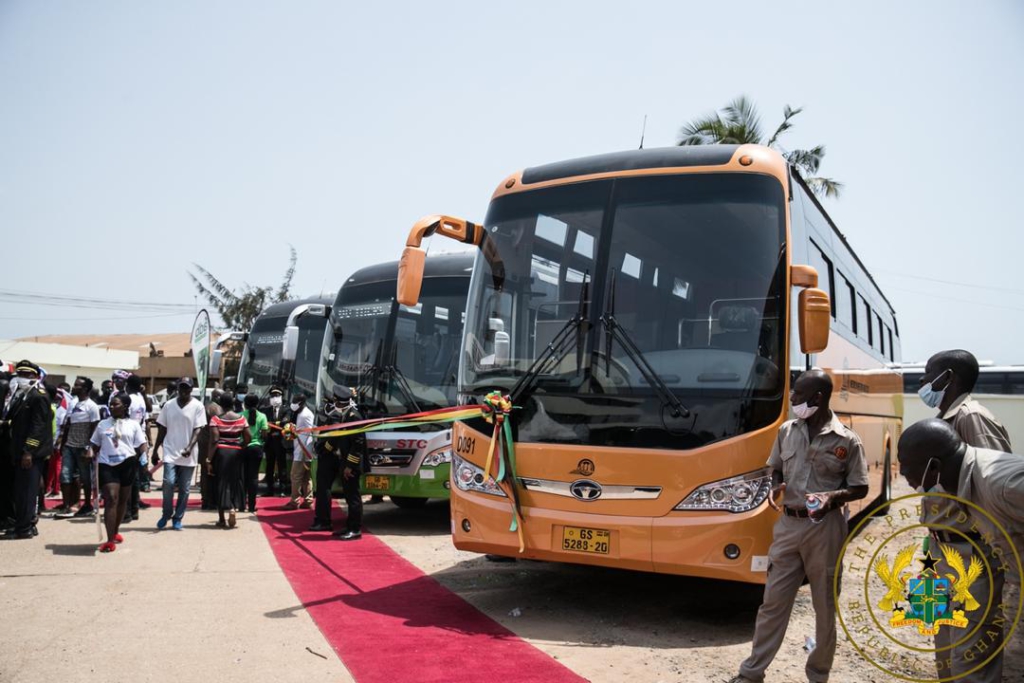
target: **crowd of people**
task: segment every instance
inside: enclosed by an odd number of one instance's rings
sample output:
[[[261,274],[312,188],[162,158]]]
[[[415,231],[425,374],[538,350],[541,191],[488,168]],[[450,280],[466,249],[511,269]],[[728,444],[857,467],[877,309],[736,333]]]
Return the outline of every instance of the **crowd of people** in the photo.
[[[361,420],[351,390],[339,386],[315,415],[300,392],[284,406],[284,390],[274,385],[266,398],[215,390],[208,406],[193,396],[193,382],[188,376],[168,385],[164,406],[155,408],[140,376],[119,369],[97,389],[90,378],[78,376],[73,385],[46,383],[44,370],[27,359],[16,364],[13,375],[0,376],[0,527],[6,539],[30,539],[38,535],[38,518],[93,518],[102,502],[106,539],[98,550],[112,553],[124,539],[120,526],[138,520],[139,510],[150,507],[140,494],[151,491],[152,476],[162,469],[162,506],[156,528],[181,531],[196,478],[203,510],[217,510],[216,527],[235,529],[239,512],[256,513],[261,469],[264,473],[265,497],[289,497],[284,509],[315,509],[311,531],[333,531],[331,518],[332,492],[338,475],[348,507],[347,524],[335,534],[344,541],[361,538],[362,501],[358,485],[366,455],[365,438],[360,435],[314,439],[313,425]],[[60,496],[59,505],[48,510],[46,498]],[[310,476],[314,459],[318,465],[314,492]]]
[[[235,528],[238,512],[256,512],[260,466],[268,496],[288,496],[287,509],[314,509],[311,532],[331,532],[344,541],[361,537],[362,503],[358,482],[367,456],[364,435],[312,435],[313,426],[362,420],[351,390],[339,385],[315,414],[301,394],[293,395],[286,407],[282,388],[274,386],[265,399],[217,391],[208,407],[192,396],[192,379],[184,378],[168,388],[169,398],[159,411],[154,410],[138,376],[120,370],[97,391],[89,378],[79,377],[72,386],[50,386],[37,365],[22,360],[11,378],[1,378],[0,479],[0,521],[10,539],[28,539],[38,534],[36,521],[46,511],[45,494],[62,496],[53,516],[93,516],[102,495],[107,539],[99,549],[110,553],[124,540],[119,527],[136,519],[153,472],[162,467],[162,512],[156,527],[182,530],[194,473],[199,469],[203,509],[218,511],[216,526]],[[780,515],[774,528],[764,600],[758,612],[751,652],[732,683],[760,682],[782,644],[797,592],[807,578],[816,617],[816,639],[805,666],[808,681],[828,681],[836,647],[835,570],[849,531],[845,505],[868,494],[867,465],[860,437],[831,411],[833,376],[814,368],[795,379],[790,398],[794,418],[782,425],[767,461],[773,485],[768,502]],[[979,554],[990,571],[982,572],[971,591],[981,602],[1003,607],[1004,582],[1019,586],[1018,567],[1006,560],[1024,547],[1024,457],[1013,454],[1007,430],[971,395],[980,372],[976,358],[965,350],[936,353],[926,365],[918,395],[938,416],[909,426],[896,446],[900,472],[920,494],[950,493],[982,508],[988,515],[974,514],[956,499],[938,498],[920,509],[932,548],[950,547],[966,559]],[[953,642],[948,631],[935,634],[937,671],[943,676],[983,682],[1003,680],[1001,654],[979,665],[979,654],[1000,648],[1009,616],[998,609],[967,611],[971,636]],[[339,477],[348,509],[345,528],[333,530],[331,492]],[[933,557],[939,575],[953,572],[946,559]],[[151,448],[147,419],[154,415],[157,433]],[[318,461],[315,482],[311,482],[311,462]]]

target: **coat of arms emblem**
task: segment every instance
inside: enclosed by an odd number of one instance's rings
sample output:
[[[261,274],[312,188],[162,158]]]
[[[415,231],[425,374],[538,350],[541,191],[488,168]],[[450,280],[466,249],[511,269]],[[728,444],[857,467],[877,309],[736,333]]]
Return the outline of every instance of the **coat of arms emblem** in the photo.
[[[890,568],[887,556],[879,556],[874,565],[875,572],[887,587],[886,595],[877,603],[880,609],[893,612],[889,625],[895,628],[915,626],[921,635],[935,635],[942,626],[963,628],[969,625],[964,613],[977,609],[980,605],[970,592],[970,587],[983,571],[983,563],[976,557],[972,557],[969,565],[965,565],[963,558],[957,550],[947,545],[940,546],[946,564],[957,573],[940,575],[935,568],[939,561],[928,550],[920,561],[923,568],[917,575],[908,569],[914,558],[917,545],[910,545],[900,550]]]

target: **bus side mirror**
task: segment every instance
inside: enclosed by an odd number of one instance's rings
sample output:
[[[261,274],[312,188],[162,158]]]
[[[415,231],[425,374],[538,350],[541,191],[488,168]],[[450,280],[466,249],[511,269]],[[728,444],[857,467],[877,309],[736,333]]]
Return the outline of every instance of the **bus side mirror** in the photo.
[[[422,248],[411,246],[405,246],[399,265],[397,287],[397,299],[400,304],[407,306],[415,306],[419,301],[425,265],[426,251]]]
[[[292,325],[286,327],[284,333],[284,337],[282,345],[282,360],[287,361],[294,361],[297,355],[299,336],[299,330],[298,326]]]
[[[223,351],[219,349],[215,349],[211,354],[210,367],[208,371],[209,376],[220,377],[220,373],[223,357]]]
[[[800,292],[798,300],[798,320],[801,351],[805,354],[820,353],[827,347],[830,329],[831,311],[830,301],[827,293],[819,289],[811,287]]]

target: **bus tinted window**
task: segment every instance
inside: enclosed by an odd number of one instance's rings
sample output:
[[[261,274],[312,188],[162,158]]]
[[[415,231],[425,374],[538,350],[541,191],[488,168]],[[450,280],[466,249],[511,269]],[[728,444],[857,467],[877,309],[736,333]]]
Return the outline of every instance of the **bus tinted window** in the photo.
[[[831,311],[832,317],[836,318],[836,301],[834,293],[835,289],[833,285],[834,276],[832,262],[815,243],[811,241],[808,249],[810,264],[818,271],[818,288],[823,290],[830,296]]]
[[[876,314],[875,318],[877,322],[877,336],[878,344],[877,348],[882,352],[884,356],[886,349],[885,344],[884,327],[880,315]]]
[[[856,334],[856,325],[854,299],[855,295],[853,286],[849,282],[840,272],[837,279],[837,285],[835,295],[836,317],[838,321],[844,323]]]
[[[873,324],[870,307],[862,296],[857,294],[857,318],[861,323],[858,328],[858,335],[862,338],[868,341],[869,345],[873,344]]]

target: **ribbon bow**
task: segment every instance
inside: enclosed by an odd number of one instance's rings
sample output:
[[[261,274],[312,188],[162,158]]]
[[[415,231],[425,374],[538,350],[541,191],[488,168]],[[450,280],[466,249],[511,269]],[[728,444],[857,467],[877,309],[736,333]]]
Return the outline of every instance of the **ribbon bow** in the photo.
[[[508,530],[517,532],[520,544],[520,554],[525,551],[525,540],[522,528],[522,516],[518,494],[514,442],[512,437],[510,417],[513,407],[511,398],[495,390],[485,395],[481,408],[481,415],[488,423],[493,424],[494,428],[484,469],[485,476],[493,480],[504,490],[512,504],[512,519]],[[496,450],[498,454],[498,472],[496,477],[492,475],[492,466]]]

